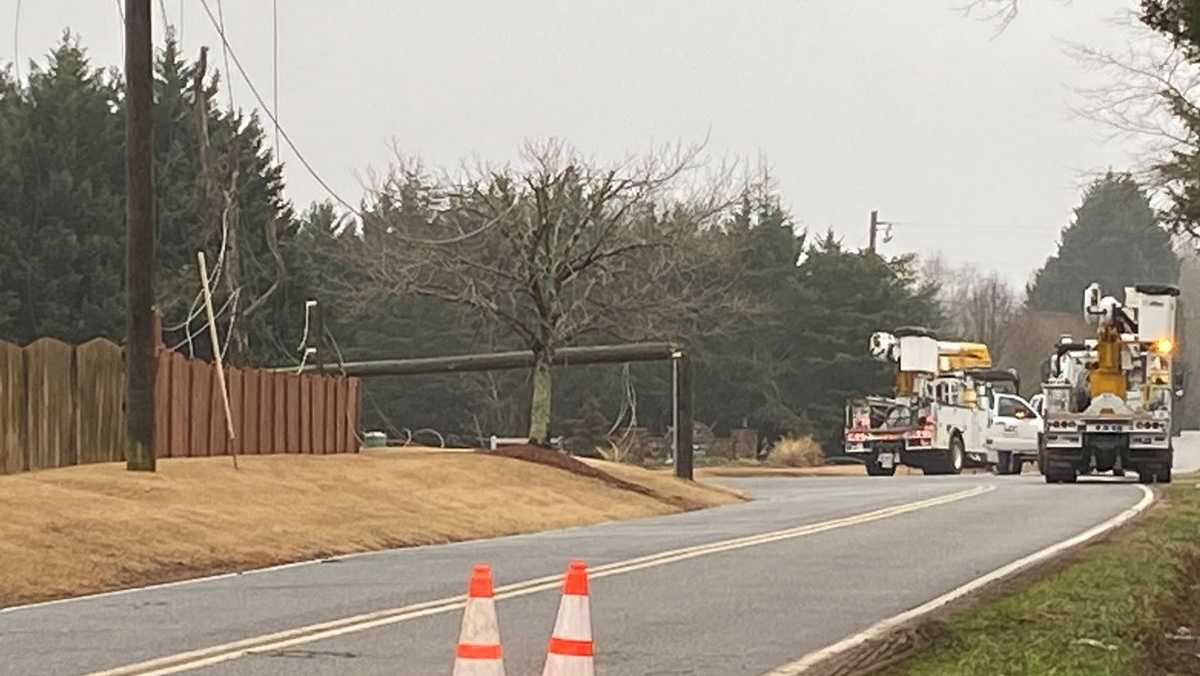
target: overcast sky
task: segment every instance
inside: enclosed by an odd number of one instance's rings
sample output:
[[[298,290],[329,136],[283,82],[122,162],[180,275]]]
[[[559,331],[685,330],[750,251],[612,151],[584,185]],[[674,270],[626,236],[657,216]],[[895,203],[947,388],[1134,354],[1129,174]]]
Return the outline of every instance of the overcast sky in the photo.
[[[557,135],[598,158],[616,158],[667,141],[708,141],[715,156],[767,157],[784,198],[800,224],[819,231],[832,226],[852,247],[864,246],[870,209],[899,224],[884,253],[942,251],[955,261],[968,261],[1022,284],[1052,251],[1090,174],[1131,162],[1131,149],[1070,113],[1075,90],[1091,76],[1063,50],[1067,42],[1119,48],[1127,35],[1110,21],[1134,0],[1024,1],[1020,18],[993,41],[995,26],[964,18],[955,10],[964,0],[645,0],[373,1],[279,0],[279,114],[284,127],[317,170],[336,190],[357,203],[365,168],[386,166],[393,144],[435,166],[454,166],[465,157],[501,162],[514,156],[524,140]],[[16,30],[22,64],[42,58],[67,26],[79,34],[97,64],[122,63],[118,0],[24,0]],[[268,103],[272,96],[271,1],[224,0],[224,14],[232,46]],[[211,64],[221,66],[220,41],[198,0],[153,0],[160,43],[164,4],[189,56],[208,44]],[[287,151],[288,192],[299,207],[327,195]],[[237,77],[234,90],[237,106],[255,105],[246,83]],[[17,0],[0,0],[1,25],[12,26]],[[0,35],[0,58],[13,59],[13,30]]]

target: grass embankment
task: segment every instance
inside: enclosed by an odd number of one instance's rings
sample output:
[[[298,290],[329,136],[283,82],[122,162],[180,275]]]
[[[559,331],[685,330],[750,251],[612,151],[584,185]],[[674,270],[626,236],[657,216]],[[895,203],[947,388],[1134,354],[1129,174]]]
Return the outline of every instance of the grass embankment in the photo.
[[[933,645],[887,672],[890,676],[940,674],[1055,674],[1059,675],[1138,674],[1200,674],[1200,478],[1193,477],[1173,483],[1145,517],[1105,541],[1086,547],[1054,571],[1036,576],[1020,590],[938,621],[921,633],[934,636]]]
[[[475,453],[382,452],[335,456],[243,456],[236,472],[229,458],[163,460],[155,474],[125,472],[123,464],[89,465],[0,478],[0,607],[15,604],[355,552],[474,539],[664,514],[739,501],[739,497],[725,490],[689,484],[635,468],[609,468],[618,479],[591,467],[591,477],[539,463]]]

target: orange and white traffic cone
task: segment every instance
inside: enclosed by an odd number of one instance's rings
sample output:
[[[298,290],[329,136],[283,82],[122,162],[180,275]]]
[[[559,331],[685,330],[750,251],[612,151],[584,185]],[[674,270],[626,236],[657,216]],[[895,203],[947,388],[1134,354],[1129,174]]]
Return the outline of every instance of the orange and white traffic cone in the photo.
[[[468,587],[468,597],[464,612],[453,672],[453,676],[506,676],[502,659],[498,622],[493,595],[493,585],[490,567],[484,564],[474,566]]]
[[[586,564],[581,561],[572,561],[567,570],[562,597],[553,633],[549,643],[543,676],[594,676],[593,647],[588,590],[588,578]]]

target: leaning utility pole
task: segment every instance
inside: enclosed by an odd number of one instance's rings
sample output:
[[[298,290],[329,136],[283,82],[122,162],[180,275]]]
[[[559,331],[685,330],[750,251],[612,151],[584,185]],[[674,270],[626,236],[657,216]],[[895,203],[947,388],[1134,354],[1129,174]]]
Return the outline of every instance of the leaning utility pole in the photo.
[[[154,395],[157,337],[155,333],[154,306],[155,237],[153,193],[152,49],[150,0],[125,0],[125,48],[127,167],[127,210],[126,285],[127,298],[126,379],[126,399],[125,403],[127,439],[126,456],[128,470],[151,471],[156,470]]]

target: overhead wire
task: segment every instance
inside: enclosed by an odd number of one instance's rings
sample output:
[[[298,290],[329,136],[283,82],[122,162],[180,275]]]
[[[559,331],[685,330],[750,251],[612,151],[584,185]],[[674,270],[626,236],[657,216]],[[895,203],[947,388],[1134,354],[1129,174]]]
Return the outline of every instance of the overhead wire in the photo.
[[[225,68],[225,72],[228,78],[227,87],[227,92],[229,101],[230,113],[232,114],[235,109],[232,72],[229,66],[231,49],[228,42],[224,37],[226,33],[225,28],[225,23],[223,15],[223,5],[222,0],[216,0],[219,20],[219,24],[218,28],[222,37],[223,49],[222,47]]]
[[[236,51],[230,43],[222,20],[213,12],[208,0],[199,0],[211,24],[217,31],[227,55],[237,69],[260,108],[276,127],[285,144],[296,157],[307,172],[332,198],[361,221],[366,220],[366,215],[343,197],[319,174],[288,133],[285,127],[280,123],[275,111],[266,102],[238,57]],[[515,202],[503,212],[476,229],[459,235],[441,240],[422,240],[411,238],[405,238],[409,241],[430,245],[444,245],[465,241],[491,228],[502,218],[518,206],[519,202]],[[217,0],[219,9],[221,0]]]
[[[203,333],[208,327],[207,319],[196,331],[187,331],[183,340],[170,348],[173,351],[177,350],[185,345],[189,345],[189,356],[194,356],[194,351],[192,348],[192,341]],[[240,289],[238,289],[226,299],[225,303],[214,313],[214,319],[219,319],[240,294]],[[169,331],[179,330],[176,328]],[[190,329],[190,326],[184,325],[185,326]]]
[[[343,355],[337,342],[331,330],[326,326],[324,332],[334,350],[339,369],[343,377],[347,377]],[[395,426],[383,412],[371,393],[367,388],[363,387],[363,390],[381,418],[387,426],[391,427],[393,431],[399,433],[400,429]],[[365,439],[359,435],[353,421],[349,419],[349,412],[347,412],[348,420],[356,438],[361,443],[365,443]],[[412,441],[413,435],[412,431],[404,428],[407,433],[404,445],[406,446]]]
[[[273,104],[275,116],[274,122],[275,126],[275,136],[274,140],[276,161],[281,162],[279,143],[279,54],[278,27],[278,0],[272,0],[272,22],[273,62]]]

